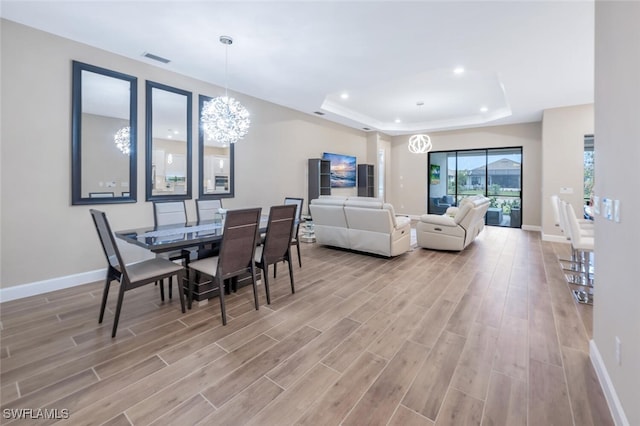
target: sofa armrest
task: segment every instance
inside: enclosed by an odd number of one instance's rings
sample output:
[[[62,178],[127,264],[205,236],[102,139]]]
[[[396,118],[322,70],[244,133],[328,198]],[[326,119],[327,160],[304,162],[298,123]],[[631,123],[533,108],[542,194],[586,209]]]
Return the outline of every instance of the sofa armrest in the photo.
[[[402,215],[396,215],[395,218],[395,229],[400,229],[404,227],[410,226],[411,222],[411,220],[408,216]]]
[[[448,208],[447,209],[445,213],[445,214],[450,217],[454,217],[458,212],[459,211],[459,207],[455,206],[453,206]]]
[[[426,214],[421,216],[421,222],[431,223],[431,224],[450,227],[456,227],[457,225],[455,221],[450,217],[446,215],[440,215]]]

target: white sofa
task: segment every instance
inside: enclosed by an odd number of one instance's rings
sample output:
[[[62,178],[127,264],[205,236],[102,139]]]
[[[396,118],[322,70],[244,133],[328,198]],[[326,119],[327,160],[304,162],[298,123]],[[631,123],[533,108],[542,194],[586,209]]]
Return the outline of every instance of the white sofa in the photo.
[[[465,198],[460,202],[459,207],[450,207],[445,214],[441,215],[428,214],[422,215],[416,226],[417,240],[418,246],[430,249],[454,251],[461,251],[471,243],[484,228],[484,219],[490,203],[489,198],[479,195]]]
[[[353,197],[321,196],[320,198],[312,200],[309,207],[314,225],[316,241],[321,244],[377,254],[389,257],[400,255],[410,249],[410,218],[401,216],[396,217],[393,206],[379,199],[364,197]]]

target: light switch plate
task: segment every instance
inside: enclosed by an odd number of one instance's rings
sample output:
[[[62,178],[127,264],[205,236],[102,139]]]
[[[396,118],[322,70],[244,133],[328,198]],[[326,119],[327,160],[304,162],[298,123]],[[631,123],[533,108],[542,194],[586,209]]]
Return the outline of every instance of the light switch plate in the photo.
[[[600,201],[599,196],[595,196],[594,194],[593,201],[593,207],[594,213],[599,215],[600,213]]]
[[[620,222],[620,200],[614,200],[613,205],[613,217],[615,222]]]
[[[607,220],[612,220],[612,211],[613,207],[612,204],[613,204],[611,199],[604,198],[603,200],[604,216]]]

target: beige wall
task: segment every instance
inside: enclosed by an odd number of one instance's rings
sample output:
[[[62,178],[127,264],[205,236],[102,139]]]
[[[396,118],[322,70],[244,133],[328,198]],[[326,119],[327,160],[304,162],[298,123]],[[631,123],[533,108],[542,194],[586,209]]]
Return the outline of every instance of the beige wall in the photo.
[[[638,242],[640,238],[637,215],[640,210],[640,201],[636,176],[640,161],[640,24],[640,2],[596,1],[595,13],[595,194],[621,201],[621,223],[616,223],[599,216],[595,218],[596,263],[595,278],[594,326],[592,358],[597,366],[599,354],[630,425],[640,425],[640,399],[638,395],[640,384],[640,288],[638,274]],[[615,359],[615,337],[621,340],[621,365]]]
[[[559,229],[555,226],[553,212],[549,197],[554,194],[571,203],[577,212],[581,212],[583,204],[584,161],[583,156],[585,135],[594,133],[594,104],[575,106],[545,110],[543,114],[542,137],[542,223],[544,239],[561,240]],[[560,193],[560,188],[569,188],[573,189],[573,194]]]
[[[144,81],[148,79],[193,92],[193,112],[197,115],[197,94],[215,96],[223,92],[222,88],[32,29],[9,21],[1,20],[1,76],[2,80],[1,177],[1,288],[70,276],[104,268],[105,262],[87,206],[71,206],[71,81],[72,59],[138,76],[138,180],[138,202],[134,204],[101,205],[115,230],[143,226],[152,223],[152,203],[144,201],[144,127]],[[360,161],[367,158],[365,133],[242,95],[236,95],[252,114],[252,126],[247,137],[236,145],[236,198],[225,200],[225,207],[260,206],[264,209],[283,200],[286,195],[307,197],[307,158],[321,156],[324,151],[355,155]],[[123,251],[130,261],[148,256],[143,249],[124,244]],[[198,177],[197,150],[194,145],[193,177]],[[190,218],[196,218],[194,201],[187,202]],[[338,193],[355,194],[356,189],[344,189]],[[193,128],[195,142],[198,128],[194,119]]]
[[[433,151],[440,151],[482,148],[512,147],[523,146],[523,226],[540,227],[541,145],[541,123],[528,123],[517,125],[499,126],[429,133],[433,146]],[[424,214],[427,209],[427,178],[428,156],[424,154],[413,154],[408,151],[408,136],[397,136],[392,139],[391,170],[398,171],[390,176],[390,201],[395,207],[397,212],[412,215]]]

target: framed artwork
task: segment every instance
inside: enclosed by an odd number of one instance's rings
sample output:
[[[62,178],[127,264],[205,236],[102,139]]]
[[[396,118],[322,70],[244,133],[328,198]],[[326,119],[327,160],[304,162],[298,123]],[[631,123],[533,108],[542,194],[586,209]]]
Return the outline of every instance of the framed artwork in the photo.
[[[433,164],[431,165],[430,166],[430,184],[435,185],[440,183],[440,165],[437,165]]]
[[[333,188],[356,187],[356,157],[353,156],[329,153],[324,152],[323,155],[323,159],[331,161],[331,187]]]

